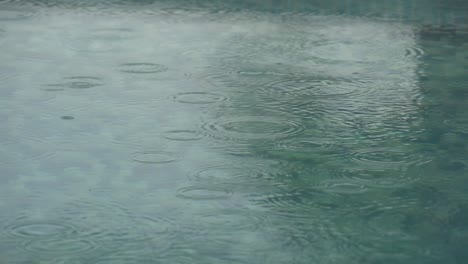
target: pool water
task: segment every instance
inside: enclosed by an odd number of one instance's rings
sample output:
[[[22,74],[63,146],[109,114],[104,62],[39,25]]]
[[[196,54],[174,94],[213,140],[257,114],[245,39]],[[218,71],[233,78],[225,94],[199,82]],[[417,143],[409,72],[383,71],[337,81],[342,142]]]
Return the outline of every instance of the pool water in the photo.
[[[382,264],[390,263],[453,264],[466,263],[468,243],[468,41],[468,5],[462,1],[240,1],[8,0],[0,2],[0,263],[48,264],[225,263]]]

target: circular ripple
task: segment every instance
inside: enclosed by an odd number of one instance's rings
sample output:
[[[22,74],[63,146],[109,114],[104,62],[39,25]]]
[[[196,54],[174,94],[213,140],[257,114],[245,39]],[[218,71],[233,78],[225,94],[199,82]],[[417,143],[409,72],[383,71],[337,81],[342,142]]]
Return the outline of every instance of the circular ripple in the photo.
[[[120,246],[128,248],[139,247],[147,245],[151,245],[151,249],[153,253],[159,253],[170,249],[175,240],[179,227],[173,220],[165,217],[144,215],[134,212],[128,211],[123,214],[116,215],[105,211],[99,213],[100,217],[97,219],[88,219],[85,224],[90,225],[87,229],[92,229],[91,232],[86,232],[84,237],[95,240],[98,239],[103,245],[110,246]]]
[[[107,236],[111,233],[119,230],[109,230],[112,226],[118,222],[115,221],[129,220],[129,212],[125,209],[119,206],[111,204],[82,201],[74,201],[64,205],[58,212],[60,215],[64,215],[66,221],[75,221],[81,225],[81,229],[87,229],[88,232],[83,233],[84,237],[93,236],[103,238]],[[85,226],[88,224],[95,222],[95,226]]]
[[[17,141],[13,141],[1,142],[4,150],[9,152],[17,157],[21,160],[28,160],[32,161],[39,160],[43,160],[51,158],[56,155],[56,149],[50,144],[46,141],[42,139],[34,137],[26,136],[20,136]]]
[[[86,89],[98,86],[103,85],[102,79],[95,77],[79,76],[75,76],[77,77],[68,77],[64,78],[64,81],[66,81],[62,84],[66,87],[74,89]]]
[[[264,83],[260,88],[266,93],[278,96],[299,96],[297,97],[307,96],[314,98],[332,97],[341,96],[347,96],[351,94],[362,92],[370,92],[365,90],[365,83],[363,80],[343,79],[324,79],[323,77],[309,76],[292,76],[283,78],[270,82]]]
[[[72,226],[65,224],[61,222],[47,221],[33,221],[25,217],[20,217],[22,218],[15,219],[13,223],[4,226],[5,232],[9,235],[15,237],[32,239],[35,238],[40,238],[61,237],[71,235],[76,232],[76,228]]]
[[[121,226],[119,229],[120,234],[112,238],[123,242],[124,245],[132,242],[143,241],[154,243],[158,246],[158,251],[163,251],[169,248],[177,233],[178,225],[171,219],[160,217],[144,215],[130,214],[127,226]]]
[[[262,186],[274,184],[278,184],[278,179],[284,179],[293,178],[290,174],[281,170],[277,170],[272,168],[264,169],[252,166],[252,167],[238,165],[234,165],[221,165],[202,168],[195,172],[190,174],[189,177],[195,180],[221,184],[234,184],[240,186],[243,188],[249,187],[256,188],[257,184],[262,184]]]
[[[368,190],[365,185],[360,184],[357,182],[348,181],[340,180],[325,180],[327,181],[322,181],[318,186],[319,189],[325,192],[331,193],[342,194],[359,194],[367,192]]]
[[[167,71],[168,69],[166,66],[158,64],[150,63],[125,63],[120,65],[119,66],[119,71],[127,73],[144,74],[157,73]]]
[[[254,199],[256,201],[261,205],[272,209],[283,214],[296,217],[300,217],[306,215],[313,215],[322,210],[341,210],[346,208],[347,204],[345,201],[339,199],[336,195],[332,196],[330,194],[314,189],[292,189],[290,190],[281,190],[274,193],[259,196]]]
[[[136,162],[143,163],[150,163],[154,164],[169,163],[177,161],[176,157],[173,153],[154,151],[145,151],[143,152],[136,152],[131,154],[131,160]]]
[[[173,220],[163,216],[153,214],[149,215],[142,213],[132,211],[114,204],[78,201],[66,204],[59,214],[66,216],[66,221],[71,222],[75,222],[80,228],[76,235],[79,235],[78,239],[90,241],[98,241],[101,245],[123,246],[127,247],[138,246],[149,242],[156,246],[153,250],[161,251],[167,250],[174,241],[173,237],[177,234],[178,226]],[[105,197],[109,197],[110,194]]]
[[[268,220],[267,215],[262,212],[248,209],[223,209],[221,210],[211,211],[209,210],[195,215],[189,216],[189,219],[183,219],[186,224],[182,233],[187,234],[192,238],[197,238],[201,237],[205,238],[205,241],[211,244],[217,244],[220,242],[224,241],[225,235],[227,235],[234,230],[239,233],[252,232],[258,231],[258,229],[267,224]],[[193,243],[198,243],[197,239],[192,241],[186,241],[188,246]]]
[[[343,42],[326,41],[323,43],[319,44],[313,48],[311,52],[313,56],[319,59],[328,61],[341,62],[365,63],[381,61],[383,60],[382,55],[382,48],[379,43],[373,43],[378,45],[371,45],[371,43],[359,42],[355,42],[357,41],[347,43]]]
[[[424,49],[418,46],[410,46],[412,47],[408,47],[405,51],[405,57],[408,58],[415,58],[417,59],[423,57],[425,53]]]
[[[226,189],[213,187],[193,186],[192,187],[188,187],[179,189],[177,192],[177,196],[181,198],[187,199],[198,200],[206,200],[225,199],[232,195],[232,192]]]
[[[75,234],[79,234],[81,239],[90,240],[103,240],[107,237],[109,237],[115,232],[119,232],[114,225],[115,225],[116,221],[120,224],[123,220],[128,218],[128,212],[119,206],[112,204],[105,203],[81,201],[72,201],[74,202],[65,203],[62,207],[57,209],[56,213],[63,218],[63,222],[72,223],[79,228],[79,232],[75,232]]]
[[[182,93],[178,94],[174,97],[176,101],[183,103],[194,104],[210,104],[214,103],[228,100],[228,98],[222,95],[212,93],[204,92],[185,92],[187,93]]]
[[[360,197],[358,200],[350,200],[352,197],[348,195],[339,195],[317,192],[303,189],[296,193],[293,189],[287,192],[272,194],[267,201],[266,199],[261,200],[261,205],[271,207],[274,212],[285,219],[284,223],[289,223],[281,228],[276,226],[276,230],[285,230],[284,241],[288,240],[287,244],[295,244],[301,248],[306,244],[327,241],[331,241],[336,242],[337,249],[341,251],[351,251],[369,249],[369,240],[377,239],[385,237],[381,232],[375,233],[376,229],[370,229],[363,225],[363,217],[362,208],[365,208],[366,203],[375,199],[364,199]],[[376,231],[388,231],[385,226]],[[395,225],[391,227],[393,230],[401,228]]]
[[[194,75],[195,78],[201,79],[206,82],[216,87],[225,87],[233,89],[236,88],[246,87],[249,85],[255,85],[253,84],[259,85],[262,83],[258,81],[258,78],[252,80],[257,81],[254,83],[248,83],[242,79],[240,75],[233,71],[229,70],[220,69],[219,67],[207,67],[202,74],[196,73]]]
[[[350,160],[359,164],[378,167],[385,168],[398,168],[407,167],[411,165],[418,165],[426,163],[423,158],[416,155],[412,154],[407,151],[395,149],[385,148],[375,148],[371,149],[366,149],[358,150],[349,154],[349,158]]]
[[[333,146],[333,143],[328,141],[324,141],[319,139],[315,140],[311,139],[301,139],[297,140],[281,141],[276,144],[278,148],[286,150],[292,150],[302,152],[309,152],[313,150],[320,149],[324,148],[325,149],[329,148]]]
[[[103,85],[104,83],[101,78],[96,77],[84,76],[74,76],[70,77],[65,77],[61,83],[53,84],[48,84],[43,86],[42,90],[49,91],[61,91],[65,89],[65,88],[76,89],[87,89]]]
[[[34,240],[30,241],[24,245],[24,248],[29,251],[44,254],[62,254],[66,255],[71,254],[82,253],[91,251],[97,248],[97,245],[87,240],[75,239],[64,238],[60,237],[55,240]]]
[[[303,161],[312,160],[315,158],[324,158],[327,156],[333,156],[338,155],[342,151],[340,146],[334,144],[326,140],[316,139],[297,139],[293,138],[295,139],[289,140],[279,141],[275,142],[275,147],[266,151],[267,154],[272,156],[281,157],[288,159],[305,160]]]
[[[248,212],[240,210],[223,210],[211,214],[207,213],[200,215],[197,219],[201,222],[204,227],[212,228],[214,227],[219,228],[228,227],[232,230],[239,230],[237,231],[246,230],[255,230],[266,220],[257,214],[248,213]]]
[[[163,135],[164,138],[172,140],[181,141],[190,141],[202,139],[205,136],[194,130],[169,130],[171,131],[166,131]]]
[[[258,140],[263,139],[267,140],[291,137],[301,133],[304,129],[303,125],[290,119],[261,116],[246,116],[244,117],[235,117],[222,119],[218,120],[214,123],[205,123],[202,127],[208,134],[214,137],[229,140]]]

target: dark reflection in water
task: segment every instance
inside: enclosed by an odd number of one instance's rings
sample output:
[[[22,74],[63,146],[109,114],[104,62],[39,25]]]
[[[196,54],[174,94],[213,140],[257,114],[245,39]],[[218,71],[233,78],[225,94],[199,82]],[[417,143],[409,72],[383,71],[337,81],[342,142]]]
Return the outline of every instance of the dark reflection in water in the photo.
[[[354,263],[438,263],[457,264],[466,262],[468,243],[468,159],[468,96],[466,70],[468,66],[468,6],[460,1],[255,1],[194,1],[114,0],[92,1],[52,0],[0,0],[0,145],[0,263]]]

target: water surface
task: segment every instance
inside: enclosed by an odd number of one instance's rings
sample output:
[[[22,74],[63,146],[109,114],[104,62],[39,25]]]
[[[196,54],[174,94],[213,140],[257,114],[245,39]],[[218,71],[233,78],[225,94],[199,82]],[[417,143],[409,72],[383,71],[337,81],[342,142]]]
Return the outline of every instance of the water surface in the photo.
[[[131,1],[7,0],[0,4],[0,263],[122,264],[137,263],[370,263],[438,263],[457,264],[466,261],[468,242],[468,116],[465,110],[468,100],[468,24],[465,16],[468,6],[460,1],[381,1],[306,1]]]

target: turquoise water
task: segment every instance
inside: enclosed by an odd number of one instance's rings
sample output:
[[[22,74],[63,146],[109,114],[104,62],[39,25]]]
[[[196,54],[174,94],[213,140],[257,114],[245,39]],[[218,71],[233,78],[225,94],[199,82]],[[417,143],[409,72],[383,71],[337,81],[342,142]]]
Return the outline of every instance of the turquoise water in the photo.
[[[0,263],[45,264],[230,263],[404,264],[465,264],[468,257],[468,76],[468,5],[462,1],[207,1],[147,1],[112,0],[90,1],[54,0],[0,0]]]

